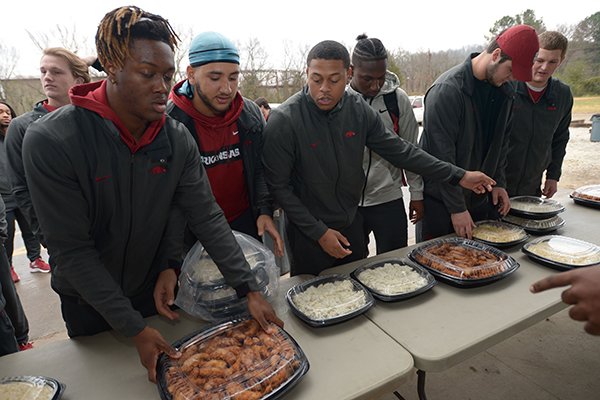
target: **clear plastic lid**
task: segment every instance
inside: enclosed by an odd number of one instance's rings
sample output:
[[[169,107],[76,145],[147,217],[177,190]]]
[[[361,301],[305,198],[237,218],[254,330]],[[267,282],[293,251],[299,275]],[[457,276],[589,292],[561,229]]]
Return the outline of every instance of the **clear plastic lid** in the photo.
[[[289,289],[286,296],[292,310],[298,317],[312,326],[325,326],[344,321],[354,317],[364,312],[374,304],[374,300],[372,296],[366,289],[353,279],[348,276],[340,275],[331,275],[315,278],[297,285]]]
[[[577,267],[587,266],[600,263],[600,247],[590,243],[569,237],[557,235],[552,235],[539,238],[528,243],[523,248],[523,252],[535,258],[566,266]]]
[[[573,191],[570,195],[572,198],[576,198],[588,200],[600,203],[600,185],[596,184],[597,185],[588,185],[580,187]]]
[[[565,225],[565,221],[561,217],[557,215],[550,218],[536,220],[514,216],[515,215],[507,215],[503,217],[503,221],[519,226],[523,228],[527,231],[534,233],[540,233],[553,231]]]
[[[294,386],[309,369],[309,364],[303,351],[288,333],[273,324],[270,329],[274,332],[266,333],[255,320],[246,319],[226,322],[194,334],[173,344],[183,353],[181,359],[171,359],[163,354],[158,360],[158,388],[162,398],[167,400],[218,399],[272,399],[277,398]]]
[[[61,397],[64,386],[54,379],[41,376],[17,376],[15,377],[8,377],[0,378],[0,400],[57,400]]]
[[[238,298],[234,289],[225,283],[225,279],[200,242],[197,242],[187,254],[184,261],[179,278],[179,290],[174,303],[188,313],[208,321],[215,322],[242,316],[247,314],[247,298]],[[254,275],[257,286],[265,297],[270,297],[277,291],[279,284],[279,268],[276,263],[273,253],[260,242],[248,235],[235,231],[234,235],[244,254]]]
[[[408,265],[404,260],[398,259],[386,259],[368,263],[356,269],[351,275],[364,286],[368,288],[377,299],[389,301],[412,297],[413,294],[420,293],[430,288],[435,284],[435,280],[431,274],[419,266],[413,265]]]
[[[549,218],[564,211],[564,206],[555,200],[532,196],[517,196],[510,198],[510,202],[511,208],[509,212],[514,215],[540,219]]]
[[[434,272],[441,275],[455,279],[466,280],[481,280],[503,275],[517,268],[518,264],[514,259],[501,251],[492,247],[476,241],[457,237],[435,240],[415,249],[409,254],[410,258]]]
[[[522,228],[499,221],[489,220],[477,222],[472,234],[473,238],[479,240],[492,244],[505,244],[518,243],[526,240],[528,236]]]

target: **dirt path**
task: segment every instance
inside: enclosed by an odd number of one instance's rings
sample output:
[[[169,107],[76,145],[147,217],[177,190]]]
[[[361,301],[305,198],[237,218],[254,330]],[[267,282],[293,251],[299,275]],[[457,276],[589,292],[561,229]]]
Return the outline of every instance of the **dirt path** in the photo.
[[[567,146],[567,152],[563,163],[562,176],[559,184],[559,188],[563,188],[574,189],[581,186],[589,184],[600,184],[600,142],[590,142],[590,128],[570,128],[571,137]]]

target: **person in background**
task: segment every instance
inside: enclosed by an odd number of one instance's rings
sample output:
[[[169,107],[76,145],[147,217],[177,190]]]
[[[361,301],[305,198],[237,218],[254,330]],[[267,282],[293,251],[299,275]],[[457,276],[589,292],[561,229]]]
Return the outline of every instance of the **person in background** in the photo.
[[[0,198],[0,356],[18,352],[19,348],[15,335],[15,330],[13,326],[12,321],[7,311],[7,302],[4,295],[8,290],[16,292],[11,275],[8,273],[9,267],[3,243],[7,238],[7,225],[5,217],[5,207],[1,196]],[[0,122],[2,115],[0,114]]]
[[[350,67],[350,57],[345,47],[337,42],[329,40],[318,43],[310,50],[307,57],[307,86],[271,112],[265,131],[263,159],[267,181],[276,201],[286,213],[287,230],[291,251],[291,275],[307,273],[315,275],[327,268],[366,257],[362,219],[357,210],[364,182],[363,159],[365,146],[373,150],[397,167],[403,168],[479,192],[490,190],[495,181],[480,172],[470,172],[438,160],[385,128],[381,118],[360,96],[345,90]]]
[[[247,297],[249,313],[267,330],[269,321],[283,325],[260,292],[258,284],[212,194],[196,145],[182,124],[165,115],[175,67],[174,52],[178,39],[169,23],[163,18],[132,6],[124,6],[107,13],[99,24],[96,36],[97,55],[108,76],[106,80],[75,86],[71,91],[71,105],[62,107],[30,126],[23,142],[23,162],[32,201],[50,253],[55,261],[51,284],[61,299],[61,311],[70,337],[92,335],[112,328],[125,337],[132,338],[150,380],[155,382],[157,358],[162,351],[172,357],[180,356],[165,340],[158,331],[146,325],[144,318],[157,313],[174,321],[179,315],[171,309],[181,260],[179,237],[185,225],[174,217],[175,209],[183,211],[190,228],[219,268],[228,283],[240,297]]]
[[[569,86],[552,76],[565,58],[569,40],[560,32],[546,31],[539,35],[539,51],[533,63],[531,81],[517,83],[517,93],[513,108],[513,121],[511,129],[506,171],[507,192],[511,197],[525,195],[551,198],[556,193],[569,137],[569,128],[573,104],[573,97]],[[545,179],[542,187],[542,177],[545,171]]]
[[[462,168],[480,170],[495,179],[497,184],[490,195],[465,192],[459,188],[424,177],[424,192],[425,212],[418,240],[428,240],[454,232],[457,236],[471,238],[474,222],[487,219],[496,219],[510,210],[509,198],[506,189],[505,169],[514,92],[511,80],[530,81],[533,59],[539,47],[536,31],[532,27],[525,25],[516,25],[504,31],[491,41],[484,52],[471,54],[463,64],[458,65],[442,74],[425,94],[425,112],[423,130],[420,141],[421,147],[432,155]]]
[[[267,121],[271,110],[271,108],[267,100],[263,97],[259,97],[254,101],[259,107],[261,112],[264,117],[265,121]]]
[[[167,110],[168,115],[184,124],[188,129],[197,145],[214,195],[232,229],[252,236],[259,240],[266,231],[271,236],[275,244],[275,253],[280,257],[283,253],[283,242],[273,222],[273,204],[265,182],[261,157],[263,141],[262,135],[265,123],[256,104],[239,93],[238,86],[240,73],[238,49],[229,39],[216,32],[204,32],[195,37],[190,45],[187,79],[174,86]],[[185,243],[191,247],[189,231]]]
[[[40,242],[45,245],[43,234],[40,230],[38,222],[31,200],[23,167],[22,152],[22,143],[28,127],[34,122],[50,112],[70,103],[68,92],[75,85],[90,82],[90,76],[87,64],[75,54],[67,49],[55,47],[44,49],[40,64],[40,79],[43,91],[47,98],[37,103],[32,111],[26,113],[14,119],[9,127],[5,143],[9,174],[12,187],[12,193],[16,202],[15,214],[23,235],[29,232],[34,232],[25,242],[28,253],[28,257],[31,261],[30,266],[32,272],[50,272],[50,266],[39,257],[40,251]],[[12,252],[7,248],[10,262]],[[24,230],[24,225],[29,227]]]
[[[575,320],[586,322],[583,329],[588,333],[594,335],[600,335],[600,265],[597,265],[588,267],[576,269],[549,276],[533,284],[530,288],[531,293],[538,293],[550,289],[560,287],[571,286],[562,292],[561,298],[564,303],[572,306],[569,312],[570,317]]]
[[[365,239],[365,244],[368,245],[370,232],[374,234],[378,254],[407,246],[408,229],[407,224],[407,217],[403,200],[402,186],[408,182],[411,196],[409,207],[410,220],[415,223],[423,218],[423,182],[420,176],[406,170],[406,178],[403,170],[396,167],[366,147],[362,166],[366,176],[366,182],[362,192],[358,210],[363,219]],[[378,111],[386,129],[390,130],[410,143],[416,144],[418,135],[418,127],[408,96],[399,86],[399,79],[395,74],[387,70],[388,53],[380,40],[375,38],[369,38],[364,34],[357,37],[357,42],[352,53],[350,69],[351,81],[347,90],[362,96],[373,109]]]

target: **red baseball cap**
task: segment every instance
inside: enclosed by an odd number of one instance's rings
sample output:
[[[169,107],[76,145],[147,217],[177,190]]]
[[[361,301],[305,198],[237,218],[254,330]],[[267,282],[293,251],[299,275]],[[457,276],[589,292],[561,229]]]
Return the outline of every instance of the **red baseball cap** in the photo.
[[[498,36],[496,40],[501,50],[512,59],[512,75],[516,80],[526,82],[532,80],[532,68],[535,57],[539,49],[539,45],[537,33],[533,27],[526,25],[517,25],[507,29]]]

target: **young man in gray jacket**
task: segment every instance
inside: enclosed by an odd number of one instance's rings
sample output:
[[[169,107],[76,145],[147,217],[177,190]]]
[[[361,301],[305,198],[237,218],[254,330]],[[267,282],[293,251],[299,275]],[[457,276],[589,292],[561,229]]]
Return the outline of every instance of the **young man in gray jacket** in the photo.
[[[365,145],[396,166],[483,193],[496,183],[482,172],[466,172],[462,169],[440,161],[386,129],[378,114],[360,97],[345,90],[351,60],[345,47],[336,41],[322,41],[312,48],[307,57],[307,86],[272,112],[264,132],[265,142],[263,153],[266,177],[272,193],[289,218],[288,234],[292,255],[291,274],[316,274],[329,267],[365,257],[362,219],[356,212],[365,178],[362,166]]]
[[[409,213],[410,219],[414,224],[423,217],[423,179],[415,173],[397,168],[370,149],[365,148],[363,167],[367,179],[362,192],[358,210],[363,219],[366,246],[369,242],[369,236],[372,231],[375,237],[377,254],[386,252],[407,246],[408,231],[407,218],[403,197],[402,187],[408,183],[410,192]],[[388,54],[381,41],[375,38],[369,38],[365,35],[360,35],[357,39],[357,43],[352,53],[350,70],[352,79],[347,90],[362,96],[373,109],[377,110],[386,128],[411,143],[416,144],[418,137],[418,126],[408,96],[399,86],[399,78],[387,69]]]

